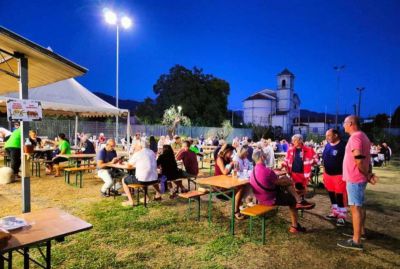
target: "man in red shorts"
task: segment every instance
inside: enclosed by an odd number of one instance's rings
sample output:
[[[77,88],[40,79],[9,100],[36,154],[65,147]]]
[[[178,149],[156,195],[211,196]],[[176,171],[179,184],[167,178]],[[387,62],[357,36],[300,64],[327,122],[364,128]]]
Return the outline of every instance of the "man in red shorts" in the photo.
[[[336,226],[344,226],[347,213],[346,204],[347,204],[346,183],[342,177],[343,165],[346,143],[340,139],[340,136],[338,131],[334,129],[329,129],[326,133],[326,139],[328,143],[326,145],[322,155],[324,170],[323,178],[325,187],[327,189],[331,203],[331,211],[327,218],[331,220],[336,220]]]
[[[292,146],[290,147],[282,164],[282,168],[285,168],[292,179],[295,183],[295,187],[298,192],[302,194],[302,198],[304,201],[304,196],[307,190],[307,186],[311,176],[311,170],[313,165],[318,163],[318,157],[314,150],[310,147],[304,145],[302,135],[298,134],[294,134],[292,138]]]

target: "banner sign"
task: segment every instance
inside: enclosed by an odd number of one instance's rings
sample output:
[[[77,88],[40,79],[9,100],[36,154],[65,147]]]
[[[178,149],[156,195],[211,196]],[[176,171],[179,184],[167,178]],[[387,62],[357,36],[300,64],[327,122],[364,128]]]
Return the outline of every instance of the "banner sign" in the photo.
[[[12,99],[8,99],[7,102],[7,115],[8,121],[38,121],[42,120],[42,106],[40,101],[28,100]]]

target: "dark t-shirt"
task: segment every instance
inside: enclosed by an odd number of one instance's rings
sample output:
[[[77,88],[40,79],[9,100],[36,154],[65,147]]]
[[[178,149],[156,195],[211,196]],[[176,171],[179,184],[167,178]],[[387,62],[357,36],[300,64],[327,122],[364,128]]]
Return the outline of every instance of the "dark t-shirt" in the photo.
[[[324,166],[324,171],[329,175],[342,175],[343,162],[345,151],[346,144],[344,141],[340,141],[337,145],[333,146],[332,147],[329,143],[326,145],[322,155]]]
[[[158,157],[157,162],[157,166],[161,166],[162,174],[163,175],[167,177],[167,180],[174,180],[180,177],[180,175],[175,158],[172,156],[162,154]]]
[[[197,157],[195,153],[189,150],[187,151],[183,151],[179,152],[176,158],[178,160],[182,160],[187,173],[191,174],[192,175],[197,175],[198,173],[198,164]]]
[[[105,148],[101,150],[100,150],[98,154],[97,159],[98,161],[101,160],[105,163],[111,162],[113,158],[117,157],[117,154],[115,150],[109,151],[108,152]]]
[[[301,149],[296,148],[294,159],[292,166],[292,172],[297,173],[303,173],[304,171],[302,155],[302,149],[300,148]]]
[[[95,149],[93,143],[90,141],[89,140],[85,141],[82,145],[83,149],[84,148],[86,149],[82,152],[85,154],[93,154],[95,153]]]
[[[39,145],[41,145],[42,140],[40,139],[42,138],[37,137],[36,140],[34,140],[30,138],[29,139],[33,147],[35,147]]]

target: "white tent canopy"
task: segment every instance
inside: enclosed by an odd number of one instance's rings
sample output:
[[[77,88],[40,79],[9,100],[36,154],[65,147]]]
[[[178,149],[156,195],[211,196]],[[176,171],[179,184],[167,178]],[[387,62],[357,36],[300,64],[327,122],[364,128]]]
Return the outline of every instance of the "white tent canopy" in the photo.
[[[29,99],[34,100],[40,100],[45,114],[67,115],[76,114],[80,116],[94,117],[105,116],[117,116],[127,115],[127,110],[120,109],[108,103],[94,94],[74,79],[72,78],[39,87],[30,89],[29,94]],[[9,93],[4,96],[3,100],[7,98],[18,98],[18,93]]]

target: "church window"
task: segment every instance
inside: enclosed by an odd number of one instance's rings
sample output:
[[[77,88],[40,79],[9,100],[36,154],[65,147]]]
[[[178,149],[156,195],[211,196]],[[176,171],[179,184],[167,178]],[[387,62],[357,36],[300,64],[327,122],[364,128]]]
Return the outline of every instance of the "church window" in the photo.
[[[286,79],[282,80],[282,88],[285,88],[286,86],[286,80],[284,80]]]

